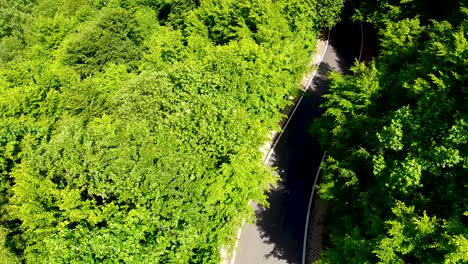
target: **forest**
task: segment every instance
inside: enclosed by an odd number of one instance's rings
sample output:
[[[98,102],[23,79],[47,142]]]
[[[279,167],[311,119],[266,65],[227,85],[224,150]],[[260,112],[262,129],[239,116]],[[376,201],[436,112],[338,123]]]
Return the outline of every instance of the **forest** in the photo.
[[[368,1],[356,1],[358,8],[354,18],[371,24],[377,32],[378,56],[369,63],[356,63],[350,75],[331,74],[330,92],[325,97],[325,114],[311,126],[310,132],[320,138],[321,147],[327,152],[319,191],[320,197],[329,202],[329,211],[323,223],[326,227],[325,248],[319,263],[468,263],[468,26],[468,1],[448,1],[398,0]]]
[[[220,248],[232,249],[236,231],[244,218],[252,218],[253,213],[248,200],[266,204],[265,190],[277,180],[272,169],[263,166],[259,149],[282,118],[281,110],[291,102],[288,98],[300,93],[299,85],[320,30],[335,25],[344,1],[321,0],[34,0],[0,0],[0,263],[220,263]]]
[[[301,94],[299,86],[321,30],[332,27],[339,21],[345,0],[0,0],[0,263],[221,263],[220,248],[233,249],[237,229],[244,219],[254,219],[250,199],[267,206],[266,190],[278,180],[273,170],[263,165],[259,149],[283,117],[281,111],[293,102],[287,98]],[[318,194],[331,205],[326,218],[325,248],[319,263],[468,263],[468,25],[468,1],[448,0],[356,0],[354,19],[370,23],[377,33],[378,56],[369,62],[355,64],[350,75],[331,74],[329,91],[322,106],[326,112],[309,128],[327,154]]]

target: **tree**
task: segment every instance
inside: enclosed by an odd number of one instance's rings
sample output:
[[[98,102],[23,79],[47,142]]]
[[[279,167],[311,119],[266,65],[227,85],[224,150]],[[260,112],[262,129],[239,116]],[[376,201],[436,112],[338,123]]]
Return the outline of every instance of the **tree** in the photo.
[[[220,263],[220,247],[234,247],[236,231],[244,218],[253,219],[249,199],[266,205],[265,192],[276,179],[271,170],[263,165],[258,147],[266,141],[271,130],[277,128],[282,109],[291,102],[283,98],[299,92],[297,84],[304,71],[320,25],[333,23],[341,2],[326,10],[331,3],[296,2],[286,10],[289,1],[226,1],[89,0],[64,1],[37,0],[25,5],[2,1],[15,15],[0,19],[0,242],[0,255],[8,260],[30,263],[99,262],[150,263]],[[306,11],[309,4],[313,4],[315,12],[328,15],[325,19],[315,15],[311,21],[300,12]]]
[[[77,35],[72,34],[69,39],[64,41],[62,60],[64,64],[72,66],[84,77],[88,76],[92,73],[100,71],[109,63],[125,64],[129,65],[130,69],[137,67],[136,60],[137,62],[141,52],[139,46],[142,40],[137,29],[136,23],[132,15],[126,10],[117,8],[109,9],[106,8],[101,10],[96,18],[81,27]]]
[[[466,220],[467,182],[465,175],[468,158],[467,145],[468,127],[465,122],[467,117],[466,62],[468,46],[465,19],[456,27],[446,21],[433,21],[423,26],[418,18],[411,19],[395,17],[390,13],[381,15],[385,24],[379,24],[381,53],[374,63],[367,65],[360,64],[353,67],[354,76],[331,75],[330,93],[324,105],[327,109],[325,114],[315,125],[313,130],[320,134],[323,147],[327,150],[328,157],[324,165],[323,183],[320,188],[320,195],[332,202],[331,211],[328,219],[330,234],[328,249],[324,255],[323,262],[384,263],[457,263],[465,261]],[[393,10],[403,7],[401,6],[394,6]]]

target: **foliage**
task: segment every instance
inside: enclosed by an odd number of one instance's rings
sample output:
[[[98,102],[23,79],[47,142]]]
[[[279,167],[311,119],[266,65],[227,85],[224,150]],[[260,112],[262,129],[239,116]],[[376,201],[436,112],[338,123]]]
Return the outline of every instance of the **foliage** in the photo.
[[[281,118],[280,110],[292,102],[283,99],[298,92],[297,86],[315,42],[318,30],[323,25],[330,26],[336,21],[342,1],[243,1],[101,0],[53,1],[49,0],[21,1],[0,0],[0,213],[0,258],[4,262],[41,263],[220,263],[220,247],[234,245],[235,233],[243,218],[253,216],[248,200],[266,203],[264,193],[276,179],[271,171],[262,164],[258,149]]]
[[[135,20],[127,10],[118,8],[109,9],[105,8],[100,10],[99,15],[88,23],[81,24],[77,34],[71,34],[63,43],[63,51],[62,60],[64,64],[73,66],[83,77],[102,70],[108,63],[121,64],[125,64],[132,68],[137,66],[135,61],[138,61],[140,53],[139,47],[142,40],[138,32]]]
[[[468,220],[467,216],[468,186],[466,175],[468,164],[468,106],[467,73],[468,43],[467,20],[431,21],[420,11],[409,11],[403,7],[409,4],[419,4],[416,0],[390,6],[392,11],[413,12],[402,17],[392,12],[375,15],[381,18],[374,24],[379,28],[380,56],[368,65],[358,64],[354,66],[352,76],[332,75],[330,92],[324,105],[326,112],[311,130],[319,135],[328,157],[324,164],[323,181],[320,187],[320,195],[331,202],[331,211],[326,222],[329,228],[328,247],[322,259],[323,263],[464,263],[467,259]],[[462,10],[456,17],[464,16]]]

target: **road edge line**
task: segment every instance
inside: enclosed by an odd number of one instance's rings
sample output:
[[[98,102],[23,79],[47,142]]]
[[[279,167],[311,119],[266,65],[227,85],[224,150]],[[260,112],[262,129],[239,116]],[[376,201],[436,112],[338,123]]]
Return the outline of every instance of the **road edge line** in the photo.
[[[303,96],[301,96],[294,108],[291,114],[288,118],[280,133],[275,140],[266,157],[263,162],[264,166],[268,163],[270,159],[274,149],[278,143],[278,142],[289,123],[291,118],[292,118],[301,102],[302,102]],[[329,29],[327,38],[325,46],[320,57],[319,62],[315,65],[317,66],[312,75],[309,79],[305,87],[304,91],[308,90],[322,62],[329,45],[330,35],[331,29]],[[242,232],[246,221],[243,219],[241,227],[238,229],[236,242],[233,250],[231,259],[230,264],[235,264],[236,253]],[[250,200],[249,203],[250,205]]]
[[[294,115],[298,107],[302,101],[304,96],[302,95],[299,99],[292,111],[285,124],[282,128],[281,130],[282,132],[278,135],[264,160],[264,164],[268,163],[275,148],[281,138],[281,137],[288,126],[290,121]],[[326,43],[319,60],[314,71],[312,75],[309,79],[305,87],[304,91],[308,90],[322,62],[329,45],[330,35],[331,29],[329,29],[327,39],[325,43]]]
[[[316,177],[315,177],[311,195],[309,199],[308,211],[307,212],[305,230],[304,234],[303,247],[303,253],[302,264],[306,264],[305,261],[306,255],[306,251],[308,232],[309,223],[310,219],[310,215],[311,207],[318,177],[321,170],[321,162],[322,164],[326,155],[326,152],[324,152],[321,161],[317,170]],[[364,43],[364,33],[362,21],[359,21],[360,25],[361,33],[361,41],[360,52],[358,61],[361,61]],[[329,33],[330,35],[330,30]]]
[[[310,218],[310,213],[316,186],[321,169],[321,165],[324,161],[326,155],[325,151],[322,156],[321,161],[318,167],[314,181],[313,187],[312,188],[312,192],[309,199],[308,210],[306,218],[305,230],[304,235],[303,245],[303,249],[302,264],[305,264],[306,252],[307,247],[308,230]]]

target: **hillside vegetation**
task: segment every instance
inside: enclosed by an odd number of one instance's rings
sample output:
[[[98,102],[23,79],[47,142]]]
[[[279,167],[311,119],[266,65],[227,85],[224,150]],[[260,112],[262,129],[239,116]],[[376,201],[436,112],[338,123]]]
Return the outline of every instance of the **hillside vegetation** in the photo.
[[[333,25],[344,1],[318,0],[220,0],[186,1],[164,0],[0,0],[0,260],[8,263],[218,263],[220,247],[234,245],[235,232],[243,218],[252,216],[249,199],[265,204],[264,190],[275,180],[270,170],[262,165],[259,149],[282,116],[279,112],[290,102],[284,98],[298,93],[297,85],[304,71],[321,27]]]
[[[468,1],[393,1],[383,1],[362,1],[357,16],[371,22],[379,33],[379,56],[368,65],[356,64],[353,70],[354,75],[344,76],[332,73],[330,92],[324,105],[327,113],[310,129],[321,138],[322,146],[327,152],[319,195],[330,202],[330,212],[325,222],[328,232],[326,249],[321,259],[321,263],[468,263],[468,41]]]

